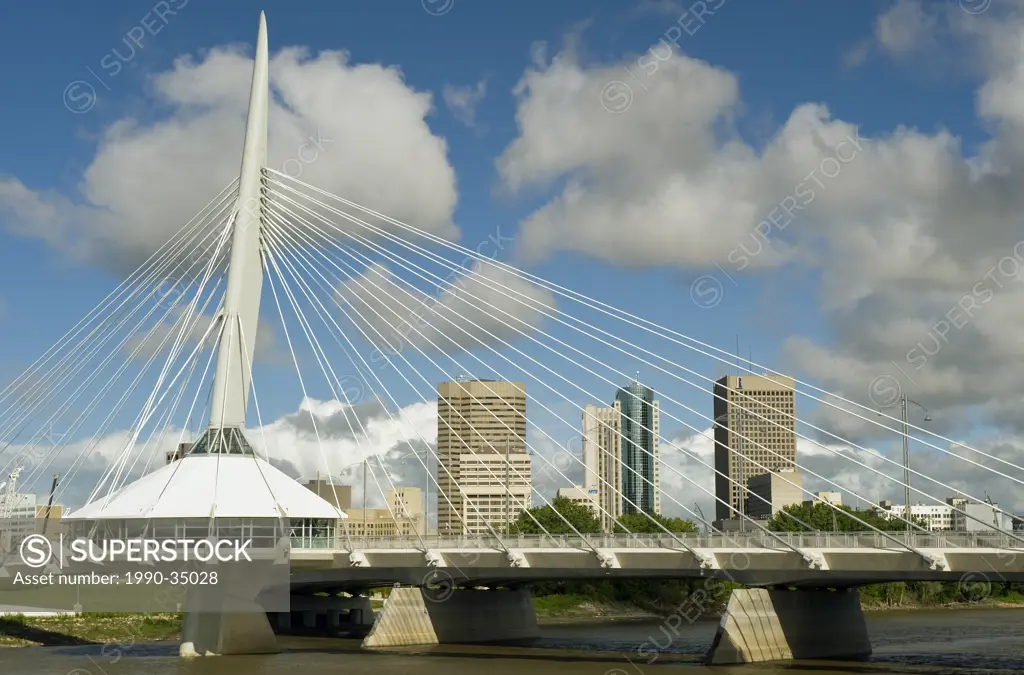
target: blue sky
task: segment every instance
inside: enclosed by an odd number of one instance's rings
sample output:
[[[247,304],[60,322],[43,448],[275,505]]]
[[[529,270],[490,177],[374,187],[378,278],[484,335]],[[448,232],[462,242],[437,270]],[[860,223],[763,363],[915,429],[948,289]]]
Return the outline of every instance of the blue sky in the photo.
[[[433,94],[434,110],[425,118],[431,132],[447,142],[447,159],[455,170],[458,199],[452,216],[464,245],[471,246],[495,231],[514,237],[521,222],[562,190],[567,177],[509,196],[496,162],[519,135],[515,88],[533,62],[537,43],[545,43],[549,58],[575,39],[582,69],[628,63],[658,43],[690,3],[593,1],[507,3],[459,0],[443,15],[433,16],[416,0],[361,2],[265,2],[272,53],[286,46],[348,51],[352,63],[377,63],[399,67],[408,88]],[[728,0],[692,35],[683,35],[679,47],[685,55],[731,72],[738,80],[740,105],[726,127],[758,153],[766,147],[798,106],[814,102],[827,106],[833,118],[859,127],[863,136],[888,136],[905,126],[930,137],[945,129],[960,141],[962,154],[971,156],[997,132],[976,113],[976,90],[991,74],[984,64],[951,56],[932,60],[927,53],[896,59],[875,41],[879,17],[895,4],[881,0],[820,3],[795,0],[755,3]],[[111,76],[100,64],[115,48],[128,53],[124,39],[154,7],[149,1],[63,5],[58,12],[43,3],[21,3],[8,9],[0,34],[0,86],[6,94],[0,117],[0,178],[13,176],[35,192],[52,192],[80,202],[82,174],[93,160],[101,137],[112,124],[130,119],[141,125],[155,123],[175,112],[153,101],[153,76],[172,69],[175,59],[188,55],[201,62],[211,48],[242,43],[251,55],[258,9],[250,3],[170,0],[178,11],[156,35],[148,35],[121,72]],[[822,267],[790,265],[734,275],[735,285],[708,263],[616,265],[578,251],[562,250],[528,267],[529,271],[730,351],[739,335],[743,357],[751,350],[755,360],[830,386],[788,359],[782,345],[796,335],[828,348],[842,342],[836,332],[843,312],[832,323],[822,317]],[[6,272],[2,288],[5,334],[0,375],[12,379],[119,281],[106,267],[73,261],[40,238],[13,235],[15,214],[7,213],[0,262]],[[444,104],[444,85],[468,86],[486,79],[486,93],[475,111],[476,124],[470,129]],[[691,301],[691,282],[707,272],[723,280],[722,303],[707,310]],[[686,404],[710,411],[710,395],[646,373],[641,377]],[[80,79],[96,89],[98,102],[86,114],[73,114],[61,100],[68,85]],[[262,396],[267,415],[295,410],[295,388],[280,387]],[[663,117],[687,123],[677,109],[665,108]],[[723,373],[705,362],[700,366],[708,377]],[[861,46],[866,54],[852,65],[850,53]],[[267,378],[285,377],[285,370],[267,369]],[[512,261],[511,247],[500,257]],[[222,185],[209,185],[209,197]],[[666,430],[680,425],[663,420]]]

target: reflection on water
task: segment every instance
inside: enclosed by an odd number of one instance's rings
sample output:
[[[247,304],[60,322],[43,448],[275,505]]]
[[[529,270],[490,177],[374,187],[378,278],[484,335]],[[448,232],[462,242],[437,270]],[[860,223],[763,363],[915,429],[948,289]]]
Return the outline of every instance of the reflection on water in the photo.
[[[184,662],[178,658],[176,644],[135,645],[120,657],[108,646],[0,650],[0,675],[246,675],[257,673],[420,675],[443,673],[454,675],[603,675],[651,675],[677,672],[727,675],[733,673],[840,675],[872,673],[920,673],[930,675],[957,675],[1024,672],[1024,610],[967,610],[875,614],[868,618],[875,654],[867,663],[824,662],[705,668],[699,660],[715,633],[716,622],[701,622],[680,628],[678,637],[655,622],[547,626],[542,639],[528,646],[466,646],[450,645],[399,649],[381,653],[361,652],[358,641],[309,638],[282,638],[284,653],[270,656],[220,657]]]

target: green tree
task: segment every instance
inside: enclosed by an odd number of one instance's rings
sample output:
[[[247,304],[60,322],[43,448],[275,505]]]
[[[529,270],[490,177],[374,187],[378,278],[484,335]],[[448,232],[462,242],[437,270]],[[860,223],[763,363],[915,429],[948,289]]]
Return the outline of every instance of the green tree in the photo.
[[[820,502],[789,505],[772,517],[766,525],[769,530],[781,532],[816,531],[835,531],[844,532],[869,530],[873,528],[883,531],[903,531],[906,527],[906,522],[895,518],[891,520],[872,511],[857,509],[845,506],[836,507]]]
[[[615,532],[624,533],[624,532],[641,533],[664,534],[666,530],[672,533],[698,533],[698,528],[693,522],[676,517],[668,517],[658,514],[633,513],[635,514],[624,514],[618,518],[619,523],[615,525]]]
[[[537,507],[521,512],[510,528],[512,533],[527,534],[543,534],[545,529],[549,534],[574,534],[573,529],[583,534],[600,532],[600,523],[591,509],[587,506],[575,503],[565,497],[557,497],[548,505]]]

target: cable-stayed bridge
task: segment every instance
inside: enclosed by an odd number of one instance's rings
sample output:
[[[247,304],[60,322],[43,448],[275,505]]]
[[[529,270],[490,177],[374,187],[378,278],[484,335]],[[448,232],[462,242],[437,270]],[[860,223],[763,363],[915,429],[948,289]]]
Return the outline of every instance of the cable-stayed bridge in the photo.
[[[928,466],[897,461],[835,431],[850,427],[897,444],[910,437],[928,456],[981,472],[1014,489],[1024,482],[1024,470],[1012,462],[795,379],[502,262],[272,169],[267,160],[269,91],[266,25],[261,15],[241,170],[236,179],[0,395],[1,475],[22,467],[21,485],[32,486],[62,467],[61,490],[94,477],[85,505],[66,519],[72,529],[94,538],[266,531],[289,542],[290,586],[297,611],[371,624],[368,646],[530,636],[536,629],[528,594],[530,583],[554,579],[691,578],[735,581],[758,589],[734,591],[710,657],[716,662],[859,655],[871,651],[854,588],[865,583],[910,580],[957,581],[974,574],[995,581],[1024,581],[1023,536],[964,509],[967,532],[932,531],[908,512],[889,514],[902,528],[883,528],[803,486],[796,473],[869,504],[875,500],[859,484],[816,471],[787,449],[784,438],[796,439],[919,503],[944,505],[948,495],[984,502],[931,474]],[[338,456],[335,425],[358,446],[360,457],[374,457],[372,434],[356,407],[371,404],[410,440],[406,442],[437,495],[438,535],[416,530],[401,536],[354,535],[335,493],[325,500],[283,473],[260,406],[284,387],[282,372],[304,400],[326,395],[342,412],[328,424],[310,409],[305,437],[323,476],[336,476],[349,459]],[[187,611],[182,653],[250,653],[275,649],[272,627],[254,603],[243,621],[238,606]],[[820,532],[792,512],[778,512],[805,532],[775,532],[749,513],[751,504],[773,506],[746,478],[765,473],[794,493],[857,523],[857,532]],[[557,508],[546,521],[528,508],[552,503],[535,485],[530,471],[543,471],[569,486],[579,474],[602,495],[590,505],[605,532],[585,532]],[[553,434],[578,431],[582,419],[614,389],[620,391],[618,422],[601,422],[596,464],[570,452],[568,467],[543,447],[565,447]],[[713,374],[724,369],[773,379],[798,406],[825,411],[845,424],[817,424]],[[667,425],[701,435],[711,427],[728,431],[712,462],[662,431]],[[665,484],[669,482],[713,501],[742,531],[723,531]],[[456,405],[436,390],[454,371],[477,373],[476,390]],[[628,386],[638,369],[659,380],[657,418]],[[674,531],[653,514],[655,504],[705,526],[706,535]],[[410,402],[438,406],[436,438],[424,433],[408,411]],[[496,402],[512,397],[549,422],[526,431],[525,414],[510,417]],[[361,591],[399,583],[375,622]],[[365,462],[380,495],[400,487],[381,463]],[[707,414],[693,404],[695,394],[740,410],[739,418]],[[716,489],[677,467],[681,456],[715,474]],[[413,518],[408,503],[385,502],[394,529]],[[509,534],[509,507],[525,521],[536,534]],[[624,524],[626,514],[651,523],[636,533]],[[277,350],[274,366],[260,365],[261,351]],[[58,443],[48,434],[55,426],[65,430]],[[276,627],[285,628],[292,615],[278,615]],[[444,603],[428,595],[446,587]]]

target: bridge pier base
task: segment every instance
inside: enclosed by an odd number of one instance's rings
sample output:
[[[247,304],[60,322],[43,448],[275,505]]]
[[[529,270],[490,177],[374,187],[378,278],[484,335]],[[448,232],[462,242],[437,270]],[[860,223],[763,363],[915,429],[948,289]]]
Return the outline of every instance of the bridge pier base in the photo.
[[[513,590],[447,590],[441,594],[414,587],[392,589],[370,632],[362,643],[362,647],[382,647],[450,643],[476,643],[534,639],[540,635],[529,591],[525,589]]]
[[[184,658],[203,656],[276,653],[280,651],[266,611],[257,601],[256,596],[260,590],[258,584],[246,583],[244,572],[233,568],[219,569],[221,586],[215,591],[203,586],[190,586],[186,593],[183,622],[179,650],[179,655]]]
[[[259,606],[253,606],[253,611],[213,613],[205,612],[186,612],[184,616],[179,654],[183,658],[203,656],[276,653],[280,651],[274,634],[265,612]]]
[[[810,590],[737,589],[733,591],[706,660],[709,665],[731,664],[799,659],[857,659],[871,655],[871,647],[857,589],[836,591]]]

